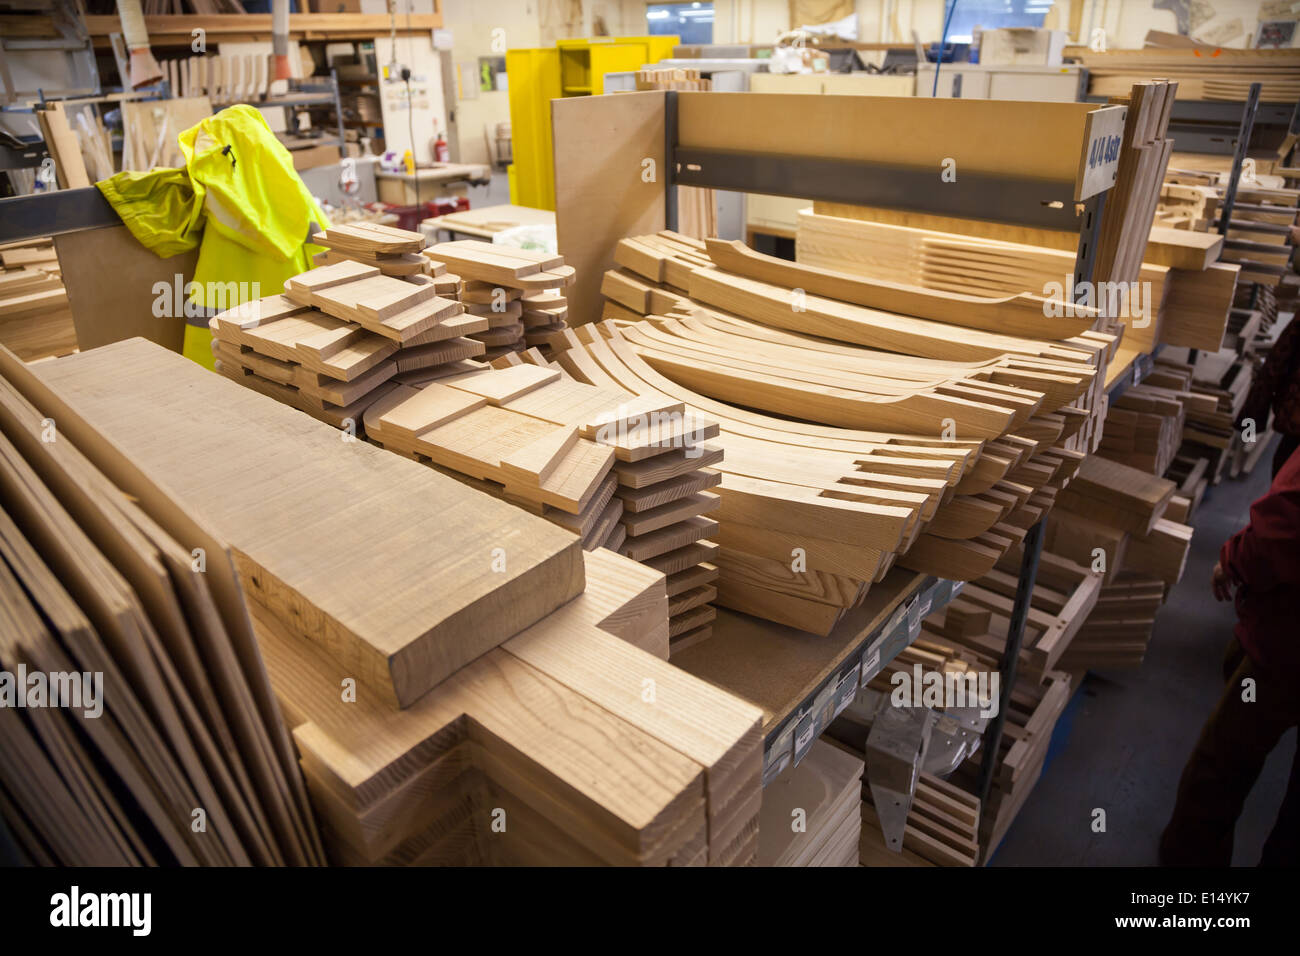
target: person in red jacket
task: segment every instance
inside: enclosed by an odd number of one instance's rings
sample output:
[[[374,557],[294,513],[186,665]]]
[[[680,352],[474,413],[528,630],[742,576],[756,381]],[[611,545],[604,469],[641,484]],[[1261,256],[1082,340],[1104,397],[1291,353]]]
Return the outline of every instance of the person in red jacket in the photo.
[[[1268,755],[1288,729],[1300,725],[1300,452],[1294,452],[1283,462],[1267,493],[1251,506],[1249,524],[1224,543],[1211,581],[1215,597],[1221,601],[1234,598],[1238,619],[1224,660],[1225,690],[1204,728],[1180,780],[1174,811],[1160,841],[1161,865],[1230,866],[1236,821]],[[1300,864],[1300,750],[1298,746],[1282,808],[1263,849],[1260,866]]]

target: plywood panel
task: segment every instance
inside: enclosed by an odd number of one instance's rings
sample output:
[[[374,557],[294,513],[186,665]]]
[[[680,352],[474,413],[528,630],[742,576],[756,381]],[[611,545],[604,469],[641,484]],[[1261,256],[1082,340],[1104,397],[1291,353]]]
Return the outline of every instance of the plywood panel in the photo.
[[[665,228],[665,175],[664,92],[650,91],[606,96],[580,97],[552,101],[552,119],[555,147],[556,220],[559,251],[577,271],[577,282],[567,290],[570,326],[600,320],[600,285],[604,271],[614,267],[613,254],[620,238],[652,232]]]

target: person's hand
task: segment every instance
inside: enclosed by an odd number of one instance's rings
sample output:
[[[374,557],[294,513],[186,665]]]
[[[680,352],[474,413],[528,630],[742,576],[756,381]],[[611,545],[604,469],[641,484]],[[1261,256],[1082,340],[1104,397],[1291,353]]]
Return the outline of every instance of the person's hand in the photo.
[[[1212,588],[1214,596],[1218,601],[1230,601],[1233,597],[1233,582],[1221,564],[1216,562],[1212,575]]]

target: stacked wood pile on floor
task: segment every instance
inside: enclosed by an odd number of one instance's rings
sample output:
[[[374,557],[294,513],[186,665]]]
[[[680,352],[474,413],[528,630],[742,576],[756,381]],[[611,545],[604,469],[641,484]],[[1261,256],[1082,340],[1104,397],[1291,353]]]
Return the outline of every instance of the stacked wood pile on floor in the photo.
[[[828,738],[815,740],[803,760],[774,779],[763,790],[758,861],[759,866],[795,866],[838,867],[858,865],[861,830],[861,794],[864,765],[862,758]]]
[[[81,405],[59,386],[50,388],[8,350],[0,347],[0,481],[6,506],[0,513],[0,600],[6,619],[0,631],[0,667],[9,679],[8,700],[0,712],[0,814],[25,863],[44,865],[315,865],[325,857],[286,726],[271,690],[236,573],[240,557],[163,483],[144,473],[75,407]],[[109,376],[104,383],[115,393],[123,384]]]
[[[668,576],[669,619],[662,646],[646,649],[664,656],[694,644],[711,636],[718,569],[709,562],[716,553],[718,495],[709,492],[722,478],[711,466],[722,460],[722,448],[706,443],[718,434],[718,425],[686,411],[682,402],[647,402],[619,389],[599,388],[572,380],[554,369],[524,364],[452,375],[419,388],[399,386],[366,411],[366,435],[384,447],[433,466],[525,508],[580,536],[584,549],[609,548]]]
[[[439,277],[421,274],[400,277],[383,273],[381,266],[346,258],[287,280],[284,293],[245,303],[213,317],[209,323],[217,371],[230,378],[330,424],[360,434],[364,410],[388,392],[403,385],[417,385],[466,366],[464,360],[484,355],[484,345],[468,336],[486,331],[489,320],[465,313],[460,301],[439,294]],[[377,262],[410,254],[408,248],[424,242],[423,236],[405,232],[406,238],[384,235],[346,243],[351,250],[368,245],[367,257]],[[346,226],[337,238],[352,240],[362,226]],[[333,228],[323,238],[335,240]],[[391,233],[388,227],[365,227]]]
[[[714,189],[679,185],[676,190],[678,209],[678,228],[681,233],[692,238],[703,239],[717,235],[717,205]],[[636,90],[695,90],[706,91],[711,89],[711,80],[702,77],[699,70],[678,68],[651,68],[636,72]]]
[[[1089,96],[1110,96],[1126,94],[1131,86],[1152,76],[1166,77],[1177,82],[1178,99],[1245,102],[1252,82],[1262,81],[1261,102],[1295,102],[1300,96],[1300,66],[1291,50],[1246,50],[1215,47],[1209,50],[1192,48],[1172,49],[1115,50],[1101,53],[1085,49],[1078,52],[1079,61],[1089,69]]]
[[[555,338],[567,328],[567,301],[562,289],[574,282],[575,270],[565,264],[562,256],[474,240],[463,240],[438,244],[426,250],[426,255],[455,269],[464,281],[461,299],[467,313],[487,320],[490,328],[471,337],[485,346],[484,361],[492,361],[507,353],[537,346],[547,355]]]
[[[0,342],[26,361],[71,353],[77,349],[77,341],[67,294],[62,282],[60,266],[52,239],[38,239],[0,245],[0,337]]]
[[[761,710],[680,671],[607,631],[664,627],[666,592],[663,576],[610,552],[584,554],[576,537],[535,516],[364,442],[340,441],[340,433],[248,390],[234,387],[172,353],[138,339],[34,366],[32,371],[143,473],[172,491],[177,508],[229,542],[273,688],[290,725],[329,857],[343,863],[733,864],[751,862],[756,854],[762,756]],[[656,706],[645,705],[645,680],[653,683]]]
[[[1185,570],[1193,529],[1186,524],[1193,502],[1179,493],[1175,482],[1095,455],[1084,462],[1070,487],[1060,496],[1046,527],[1045,548],[1101,576],[1104,581],[1094,607],[1057,664],[1072,671],[1094,668],[1136,667],[1141,664],[1153,630],[1156,613]]]
[[[894,564],[948,578],[970,579],[984,575],[1045,511],[1084,455],[1065,447],[1089,415],[1077,405],[1094,397],[1115,337],[1092,331],[1096,310],[1049,318],[1042,297],[1021,295],[998,299],[952,296],[805,267],[754,253],[736,242],[695,243],[675,233],[621,241],[615,256],[622,268],[605,275],[607,321],[568,332],[556,363],[582,382],[657,399],[670,398],[719,423],[727,456],[719,465],[719,604],[817,633],[827,633]],[[1023,338],[1027,331],[1055,339]]]

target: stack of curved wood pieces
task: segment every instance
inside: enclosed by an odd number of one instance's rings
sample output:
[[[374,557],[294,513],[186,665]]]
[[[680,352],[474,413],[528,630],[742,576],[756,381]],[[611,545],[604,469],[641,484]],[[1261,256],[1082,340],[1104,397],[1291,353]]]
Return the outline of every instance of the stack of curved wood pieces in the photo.
[[[461,297],[467,312],[487,320],[490,328],[472,337],[486,346],[485,361],[492,361],[508,353],[531,347],[548,348],[553,337],[567,327],[567,300],[562,290],[573,283],[576,274],[573,267],[565,265],[563,256],[475,240],[462,240],[435,245],[427,250],[424,255],[453,267],[465,281]]]
[[[365,411],[366,435],[382,446],[455,475],[492,494],[507,499],[579,535],[585,550],[607,547],[666,575],[670,618],[660,647],[645,647],[662,656],[703,640],[711,635],[717,569],[709,563],[716,550],[718,496],[709,492],[722,478],[711,466],[722,459],[722,449],[705,443],[718,434],[718,426],[671,400],[643,400],[619,388],[599,387],[572,380],[557,370],[528,363],[502,369],[488,369],[445,377],[421,388],[398,387]]]
[[[1050,320],[1032,296],[962,301],[905,286],[863,280],[759,256],[736,244],[712,240],[679,257],[684,241],[674,235],[638,238],[619,260],[627,271],[606,288],[643,285],[664,309],[645,318],[624,302],[607,304],[607,314],[621,317],[568,332],[556,363],[580,381],[683,404],[719,422],[726,457],[719,465],[719,604],[818,633],[827,633],[894,564],[961,581],[982,577],[1046,511],[1084,456],[1063,446],[1088,416],[1074,404],[1092,393],[1114,338],[1088,329],[1095,314]],[[970,324],[1021,322],[1026,329],[1055,321],[1060,340],[1033,339],[883,311],[886,306],[933,312]],[[653,278],[671,276],[687,288]],[[790,309],[798,288],[800,311]]]
[[[604,549],[587,553],[555,526],[362,441],[341,441],[338,432],[206,372],[179,356],[137,338],[32,368],[33,375],[59,392],[71,410],[56,415],[61,425],[77,413],[137,471],[171,490],[177,514],[192,515],[229,541],[270,680],[292,732],[329,857],[338,863],[720,865],[752,862],[756,854],[762,756],[762,711],[640,650],[626,637],[665,624],[667,597],[663,575]]]
[[[324,422],[359,433],[364,409],[395,387],[420,383],[461,368],[467,359],[484,355],[484,345],[468,337],[489,327],[486,318],[466,314],[458,300],[440,295],[438,279],[428,275],[397,277],[383,274],[378,266],[347,260],[308,271],[285,282],[285,293],[248,302],[213,317],[209,322],[217,371],[253,389],[299,409]]]

